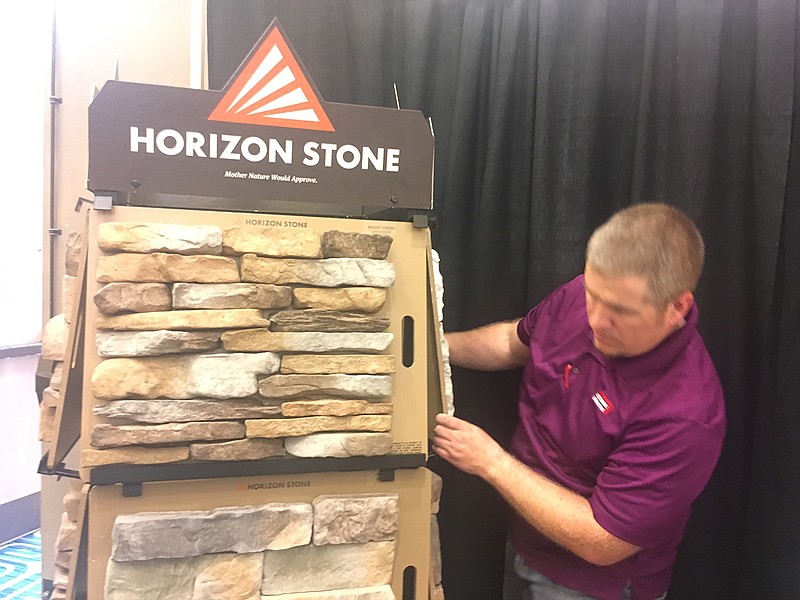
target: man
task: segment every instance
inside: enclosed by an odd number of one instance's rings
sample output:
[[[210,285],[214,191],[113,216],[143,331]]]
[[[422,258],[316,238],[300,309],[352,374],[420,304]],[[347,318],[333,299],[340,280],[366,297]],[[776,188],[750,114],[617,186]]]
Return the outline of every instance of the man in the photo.
[[[565,599],[652,600],[665,597],[678,544],[689,516],[691,504],[706,484],[720,455],[725,427],[724,401],[717,373],[696,328],[699,313],[692,297],[702,268],[704,253],[702,238],[692,221],[677,209],[661,204],[639,204],[620,211],[594,232],[588,244],[584,274],[556,290],[518,321],[497,323],[474,330],[447,334],[452,365],[489,371],[525,367],[518,400],[519,420],[508,454],[483,430],[454,416],[438,415],[433,450],[458,468],[487,480],[515,510],[510,532],[504,600],[561,600]]]

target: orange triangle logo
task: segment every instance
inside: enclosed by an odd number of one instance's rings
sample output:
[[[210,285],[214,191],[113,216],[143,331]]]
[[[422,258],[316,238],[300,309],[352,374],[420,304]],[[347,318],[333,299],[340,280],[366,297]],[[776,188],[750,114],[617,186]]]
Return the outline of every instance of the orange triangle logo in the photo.
[[[273,22],[260,43],[226,86],[222,99],[209,116],[209,120],[324,131],[335,131],[324,109],[319,96],[281,32],[277,22]]]

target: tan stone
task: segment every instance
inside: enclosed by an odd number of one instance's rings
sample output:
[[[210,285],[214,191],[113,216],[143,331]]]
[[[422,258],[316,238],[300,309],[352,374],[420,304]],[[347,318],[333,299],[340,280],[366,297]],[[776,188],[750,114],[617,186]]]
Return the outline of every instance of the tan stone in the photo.
[[[42,400],[41,404],[45,406],[53,408],[57,407],[59,400],[59,392],[51,386],[49,386],[43,390],[42,395]]]
[[[253,553],[251,554],[217,554],[213,556],[211,563],[199,572],[196,578],[191,600],[218,600],[222,599],[239,600],[260,600],[260,591],[263,572],[263,553]]]
[[[77,277],[68,275],[64,275],[62,281],[62,311],[68,324],[71,320],[71,316],[75,306],[76,297],[78,285]]]
[[[267,398],[280,398],[318,396],[333,396],[363,398],[385,398],[392,395],[392,375],[362,375],[326,374],[324,375],[274,375],[260,380],[258,387],[259,394]]]
[[[385,261],[361,258],[332,258],[319,260],[303,259],[284,259],[262,258],[252,254],[244,254],[240,260],[242,281],[283,285],[288,284],[297,284],[323,287],[360,286],[383,288],[391,287],[395,280],[395,269],[392,263]]]
[[[68,519],[73,522],[77,522],[80,503],[82,496],[82,491],[80,485],[80,481],[73,480],[63,499],[63,505]]]
[[[300,592],[284,594],[278,596],[268,595],[261,596],[261,600],[397,600],[393,592],[391,586],[387,585],[381,586],[374,586],[359,588],[340,589],[312,592]]]
[[[113,425],[102,423],[95,425],[91,433],[91,445],[96,448],[105,448],[136,445],[150,445],[173,444],[196,441],[223,441],[244,438],[245,429],[242,423],[227,421],[172,423],[153,425]]]
[[[389,431],[391,427],[391,415],[361,416],[339,417],[317,416],[282,419],[254,419],[245,421],[247,437],[264,438],[276,438],[308,435],[314,433],[330,431],[371,431],[382,432]]]
[[[399,527],[399,494],[368,493],[355,495],[326,494],[318,496],[312,501],[314,520],[312,541],[314,545],[363,543],[393,540]]]
[[[54,564],[59,567],[68,570],[72,555],[72,550],[57,550],[56,555],[54,560]]]
[[[253,328],[246,330],[225,331],[221,337],[224,348],[229,351],[243,351],[247,352],[260,351],[283,352],[381,352],[387,349],[393,338],[393,334],[388,332],[374,333],[340,333],[284,332],[272,332],[265,328]]]
[[[265,405],[256,399],[207,400],[199,399],[178,400],[161,398],[163,399],[133,400],[115,400],[106,404],[95,406],[93,410],[95,414],[109,418],[122,418],[142,423],[161,423],[242,419],[249,418],[261,418],[281,415],[281,407]]]
[[[55,427],[56,407],[49,407],[43,404],[39,406],[40,417],[39,422],[39,440],[43,442],[52,443],[55,432]]]
[[[178,462],[189,459],[189,447],[126,447],[124,448],[105,449],[101,450],[88,448],[83,449],[81,453],[81,467],[92,467],[110,464],[132,464],[136,465],[159,464]]]
[[[44,328],[42,335],[42,347],[41,358],[48,360],[64,361],[68,339],[69,331],[69,326],[63,314],[59,314],[49,319]]]
[[[287,229],[264,227],[245,226],[228,228],[223,231],[223,238],[224,250],[226,254],[245,254],[250,253],[262,256],[277,257],[318,258],[321,254],[321,238],[318,232],[306,229]]]
[[[443,482],[442,478],[436,473],[430,470],[431,476],[431,514],[436,514],[439,512]]]
[[[119,282],[117,283],[108,283],[97,291],[93,299],[94,303],[103,314],[110,315],[127,312],[150,312],[170,310],[172,306],[172,297],[169,287],[163,283],[137,283]]]
[[[76,548],[77,538],[77,526],[75,522],[70,521],[66,512],[62,512],[62,516],[60,525],[55,544],[55,551],[70,551]]]
[[[161,253],[145,254],[122,253],[114,255],[98,257],[96,275],[97,281],[102,283],[117,282],[168,282],[227,283],[240,281],[236,260],[228,257],[200,255],[196,256],[188,256]]]
[[[325,399],[321,400],[303,400],[283,402],[280,408],[281,414],[286,417],[317,416],[342,416],[376,414],[392,414],[394,406],[390,403],[372,402],[361,399]]]
[[[96,345],[98,355],[105,358],[118,357],[155,356],[166,354],[194,353],[218,349],[220,342],[220,332],[155,330],[153,331],[97,331],[96,336]]]
[[[280,374],[333,374],[337,373],[350,374],[392,374],[396,372],[396,360],[394,355],[317,355],[300,354],[296,355],[287,355],[282,358]]]
[[[305,436],[286,438],[284,442],[287,453],[298,457],[331,457],[340,458],[354,456],[379,456],[388,454],[392,448],[392,433],[361,433],[345,432],[343,433],[318,433]]]
[[[179,310],[159,312],[138,313],[97,318],[96,325],[98,329],[109,330],[157,330],[216,329],[254,327],[266,327],[270,322],[262,316],[260,309],[232,309],[230,310]]]
[[[64,362],[55,362],[53,370],[50,381],[49,387],[55,390],[60,390],[63,382],[64,366]]]
[[[378,332],[386,330],[390,324],[390,318],[370,316],[358,313],[326,310],[308,309],[302,310],[280,311],[270,315],[270,331],[299,331],[322,332]]]
[[[324,258],[344,257],[359,258],[385,259],[388,254],[393,240],[392,236],[377,234],[370,234],[332,230],[324,233],[322,237],[322,253]]]
[[[430,600],[446,600],[445,597],[444,590],[442,585],[438,585],[433,588],[430,594]]]
[[[433,583],[436,587],[442,583],[442,562],[438,519],[435,514],[430,516],[430,554],[431,568]]]
[[[78,275],[80,255],[83,248],[83,237],[81,233],[76,232],[72,232],[67,236],[65,259],[65,270],[66,274],[74,277]]]
[[[159,559],[125,562],[118,562],[114,560],[108,560],[105,579],[105,587],[102,600],[188,600],[192,599],[198,574],[216,558],[212,555],[175,559]]]
[[[284,456],[286,453],[281,440],[253,438],[219,443],[201,444],[190,444],[190,457],[194,460],[214,461],[259,460],[271,457]]]
[[[100,249],[107,252],[117,251],[138,253],[171,252],[182,254],[202,254],[219,255],[222,250],[222,232],[219,227],[207,225],[184,225],[149,223],[111,222],[99,224],[97,242]]]
[[[347,287],[332,289],[310,288],[294,288],[292,306],[299,309],[304,308],[349,311],[362,311],[368,313],[374,313],[378,311],[384,306],[386,299],[386,289],[364,287],[358,288]]]
[[[264,309],[285,308],[291,306],[291,288],[266,284],[242,283],[214,284],[174,283],[172,292],[174,309],[232,309],[251,308]]]

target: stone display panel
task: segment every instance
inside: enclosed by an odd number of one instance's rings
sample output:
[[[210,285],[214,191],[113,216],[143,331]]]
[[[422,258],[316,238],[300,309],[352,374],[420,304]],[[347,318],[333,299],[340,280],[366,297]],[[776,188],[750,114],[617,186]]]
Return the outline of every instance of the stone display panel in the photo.
[[[81,467],[123,464],[163,464],[192,461],[233,461],[290,458],[370,456],[425,452],[425,380],[408,382],[408,376],[420,377],[399,363],[401,320],[410,313],[422,323],[425,316],[425,238],[407,224],[342,223],[340,219],[297,218],[293,229],[274,226],[288,220],[252,219],[242,214],[117,207],[109,214],[94,214],[90,228],[85,397]],[[406,425],[395,426],[399,398],[404,404]],[[396,268],[397,259],[414,263]],[[411,389],[419,390],[415,399],[408,396]],[[417,339],[420,350],[425,351],[424,340]],[[417,364],[424,368],[425,354]]]
[[[379,482],[376,472],[328,473],[142,484],[141,496],[123,496],[121,486],[95,486],[89,495],[88,597],[109,600],[210,598],[244,598],[254,600],[288,599],[393,600],[404,597],[404,586],[413,580],[414,598],[428,598],[431,548],[432,473],[424,468],[397,471],[395,481]],[[404,583],[404,572],[411,567],[417,575]]]

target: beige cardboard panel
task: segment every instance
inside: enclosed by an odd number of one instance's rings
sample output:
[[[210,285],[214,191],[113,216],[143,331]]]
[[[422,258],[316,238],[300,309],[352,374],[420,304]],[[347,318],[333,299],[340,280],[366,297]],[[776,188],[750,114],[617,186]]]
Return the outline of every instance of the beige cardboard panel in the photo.
[[[257,505],[275,502],[310,502],[321,494],[343,494],[396,493],[399,497],[399,524],[392,587],[397,598],[402,598],[403,570],[410,565],[416,569],[415,598],[427,598],[430,566],[430,528],[431,474],[426,468],[395,470],[395,481],[379,482],[377,471],[260,476],[143,484],[141,497],[123,497],[121,485],[92,487],[89,496],[88,599],[102,599],[107,562],[111,552],[111,532],[116,515],[155,511],[209,510],[216,507]]]
[[[87,242],[88,256],[86,303],[86,342],[81,447],[87,449],[91,431],[95,424],[108,421],[92,413],[91,374],[99,361],[94,344],[96,330],[94,323],[99,314],[91,298],[101,286],[96,280],[95,267],[100,252],[96,244],[97,230],[100,223],[117,221],[128,222],[194,225],[215,225],[224,228],[237,226],[274,227],[293,229],[335,230],[390,235],[394,238],[387,260],[395,264],[396,282],[389,290],[386,304],[377,315],[390,318],[391,324],[388,331],[394,334],[394,340],[385,353],[397,356],[397,372],[394,379],[394,393],[393,454],[423,454],[427,452],[428,392],[428,283],[426,272],[429,230],[412,227],[412,223],[349,219],[172,209],[115,206],[109,211],[92,211],[89,238]],[[402,321],[407,315],[414,320],[415,338],[413,364],[408,367],[402,365]],[[82,476],[88,480],[87,468],[82,468]]]

